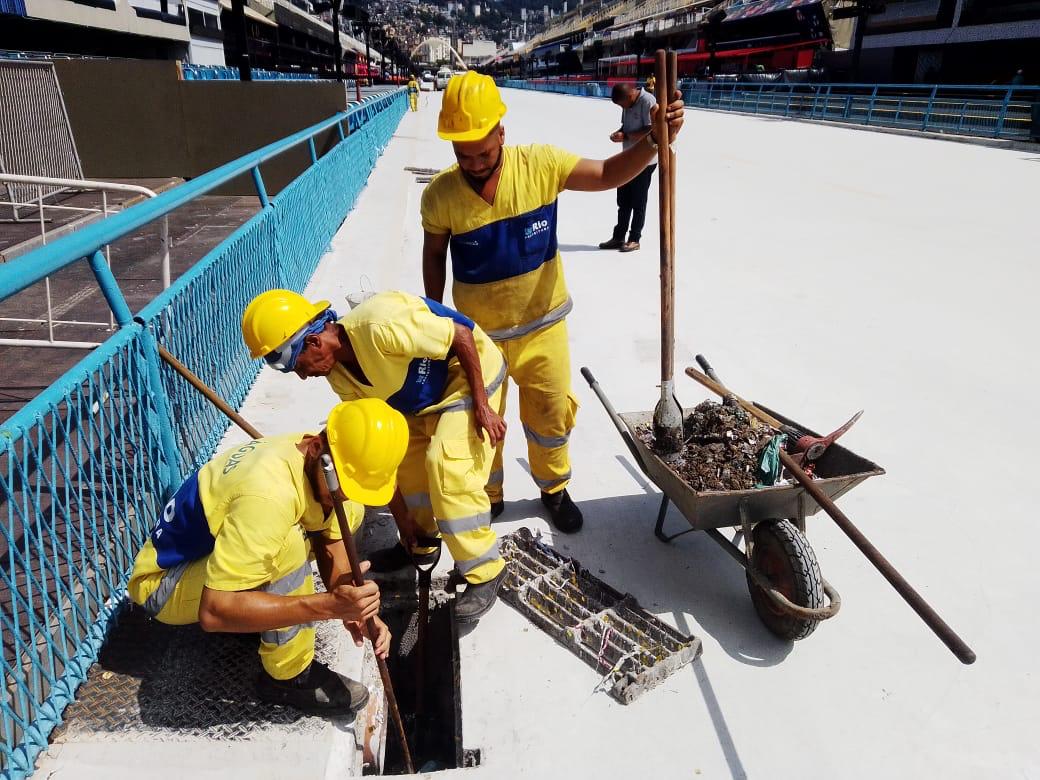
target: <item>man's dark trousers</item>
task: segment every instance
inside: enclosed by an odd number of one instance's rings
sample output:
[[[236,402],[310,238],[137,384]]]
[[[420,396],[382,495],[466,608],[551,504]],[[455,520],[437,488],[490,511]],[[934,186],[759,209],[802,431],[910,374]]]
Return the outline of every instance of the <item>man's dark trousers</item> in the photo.
[[[624,241],[626,231],[628,231],[630,241],[639,242],[644,224],[648,192],[653,173],[657,166],[653,164],[648,166],[631,181],[617,189],[618,221],[613,234],[613,240]]]

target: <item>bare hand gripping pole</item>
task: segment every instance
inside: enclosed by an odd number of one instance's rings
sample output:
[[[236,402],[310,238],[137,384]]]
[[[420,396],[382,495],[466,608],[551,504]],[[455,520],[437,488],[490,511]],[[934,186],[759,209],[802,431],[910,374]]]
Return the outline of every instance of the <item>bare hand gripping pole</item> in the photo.
[[[342,501],[337,497],[340,489],[340,483],[331,457],[325,453],[322,457],[322,465],[326,484],[333,499],[335,511],[351,568],[351,576],[355,587],[361,587],[365,581],[360,569],[360,563]],[[387,700],[389,709],[400,739],[406,770],[410,775],[415,772],[405,730],[398,706],[388,668],[384,659],[375,656]],[[374,620],[370,618],[366,623],[370,639],[374,639],[377,635]]]

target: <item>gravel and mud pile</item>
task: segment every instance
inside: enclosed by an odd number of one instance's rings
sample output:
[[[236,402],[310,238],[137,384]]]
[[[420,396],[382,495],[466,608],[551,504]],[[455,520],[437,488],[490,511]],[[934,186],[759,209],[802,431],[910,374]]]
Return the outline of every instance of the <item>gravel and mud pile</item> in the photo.
[[[757,480],[756,471],[760,452],[776,432],[771,428],[756,421],[753,426],[751,416],[740,407],[705,401],[696,407],[684,422],[684,442],[683,463],[672,467],[695,491],[742,490],[754,488]],[[654,439],[651,427],[647,426],[638,431],[640,438],[653,449]]]

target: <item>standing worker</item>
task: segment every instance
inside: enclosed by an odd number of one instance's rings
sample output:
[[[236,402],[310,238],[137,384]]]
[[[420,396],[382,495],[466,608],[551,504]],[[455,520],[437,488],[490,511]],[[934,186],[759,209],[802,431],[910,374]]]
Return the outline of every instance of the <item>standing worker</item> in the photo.
[[[419,86],[413,73],[410,77],[407,86],[408,98],[411,112],[417,112],[418,108]]]
[[[442,535],[466,588],[455,603],[459,622],[475,622],[493,606],[506,568],[491,524],[490,505],[485,490],[497,445],[507,429],[501,413],[506,366],[500,350],[472,320],[436,302],[400,292],[384,292],[369,297],[340,319],[325,300],[314,304],[290,290],[271,290],[252,300],[242,318],[243,335],[252,356],[285,373],[295,372],[301,379],[323,376],[341,399],[380,398],[407,416],[409,444],[398,474],[399,488],[408,512],[395,512],[405,547],[379,554],[384,561],[396,554],[403,566],[420,530],[426,536]],[[432,555],[436,550],[417,548],[417,556]]]
[[[618,219],[611,239],[599,244],[600,249],[616,249],[624,253],[639,250],[642,230],[644,225],[648,191],[657,162],[649,164],[634,178],[617,189]],[[612,88],[611,101],[623,109],[621,127],[610,135],[610,141],[623,143],[623,149],[628,149],[642,142],[651,129],[651,117],[656,101],[652,94],[631,83],[619,83]],[[628,241],[624,239],[628,231]]]
[[[579,531],[584,518],[565,490],[572,476],[567,445],[578,405],[571,391],[571,371],[565,318],[571,308],[557,243],[557,196],[562,190],[600,191],[614,189],[636,177],[658,154],[652,132],[641,142],[606,160],[586,159],[549,145],[505,146],[505,131],[500,122],[507,110],[492,78],[470,71],[452,78],[446,88],[439,117],[438,135],[451,142],[458,163],[435,176],[423,193],[421,209],[424,232],[423,271],[426,295],[432,300],[443,300],[447,255],[451,247],[454,306],[484,329],[505,353],[510,377],[519,385],[520,415],[528,445],[530,469],[555,528],[568,533]],[[487,488],[494,518],[504,509],[502,451],[500,442]],[[670,143],[683,123],[683,103],[678,99],[667,108]]]
[[[407,447],[407,427],[402,415],[382,402],[367,400],[337,405],[329,414],[327,428],[319,434],[290,434],[261,438],[218,454],[183,483],[165,507],[148,540],[137,555],[128,586],[130,598],[162,623],[173,625],[199,623],[204,631],[260,633],[261,672],[257,687],[261,699],[311,714],[345,716],[357,712],[368,700],[367,688],[314,660],[315,620],[342,620],[360,647],[365,620],[374,618],[379,634],[372,638],[376,654],[385,657],[389,649],[390,633],[377,616],[380,600],[376,583],[353,587],[348,559],[321,466],[322,454],[330,453],[346,496],[351,533],[357,530],[365,514],[360,502],[382,506],[394,492],[395,473]],[[313,550],[327,593],[315,594],[310,563]]]
[[[656,82],[655,76],[651,73],[645,80],[645,90],[652,95],[655,94]]]

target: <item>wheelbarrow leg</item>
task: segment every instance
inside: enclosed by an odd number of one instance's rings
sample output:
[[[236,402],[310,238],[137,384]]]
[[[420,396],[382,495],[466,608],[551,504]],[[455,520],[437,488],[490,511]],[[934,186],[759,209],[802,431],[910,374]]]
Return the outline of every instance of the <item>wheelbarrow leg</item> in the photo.
[[[662,542],[667,543],[684,534],[696,530],[693,528],[689,528],[675,534],[669,535],[664,533],[663,527],[669,504],[669,499],[666,494],[662,494],[662,499],[658,514],[654,532],[655,536]]]

